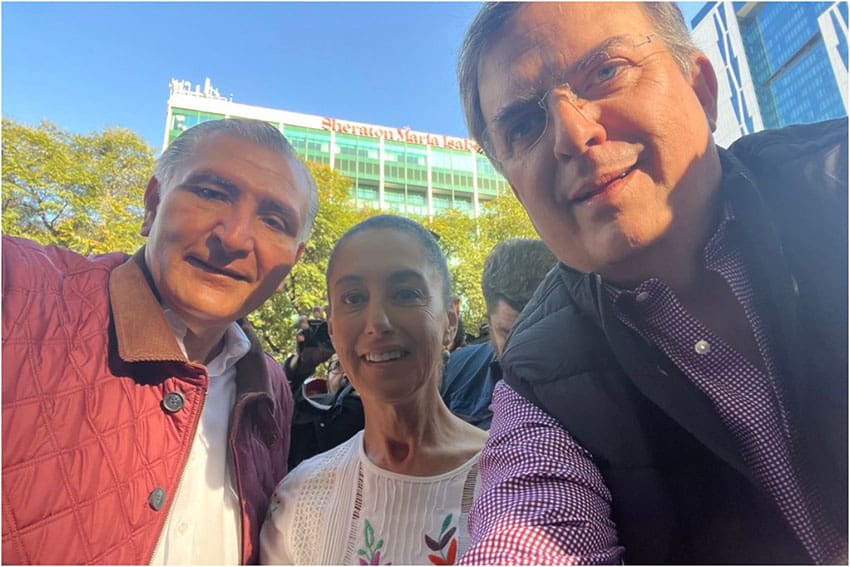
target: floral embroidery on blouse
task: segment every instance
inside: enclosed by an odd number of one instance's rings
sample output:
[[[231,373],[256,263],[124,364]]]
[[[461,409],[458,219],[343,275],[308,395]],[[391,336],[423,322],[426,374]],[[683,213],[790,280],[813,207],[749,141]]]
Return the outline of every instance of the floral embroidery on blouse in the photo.
[[[383,547],[384,541],[382,538],[375,543],[374,529],[368,519],[364,519],[364,545],[365,549],[362,547],[358,549],[358,555],[359,565],[381,565],[381,553],[380,549]],[[392,565],[391,561],[383,564],[384,565]]]
[[[453,537],[456,532],[456,526],[449,527],[452,521],[452,514],[450,513],[444,518],[438,539],[434,539],[425,533],[425,538],[426,544],[430,550],[440,553],[438,555],[429,553],[428,558],[433,565],[453,565],[456,559],[458,543],[457,537]],[[445,550],[448,545],[447,553]]]

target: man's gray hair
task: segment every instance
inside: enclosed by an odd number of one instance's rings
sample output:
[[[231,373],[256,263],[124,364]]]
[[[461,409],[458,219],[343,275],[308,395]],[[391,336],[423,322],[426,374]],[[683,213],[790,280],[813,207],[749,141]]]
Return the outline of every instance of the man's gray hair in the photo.
[[[459,54],[457,73],[460,95],[468,129],[473,139],[479,144],[496,167],[501,168],[492,152],[492,147],[486,136],[486,124],[481,108],[478,79],[478,68],[482,58],[498,35],[504,23],[510,19],[519,8],[527,3],[521,2],[485,2],[471,23],[465,35]],[[656,34],[666,45],[683,73],[687,74],[690,70],[690,56],[699,50],[690,37],[689,31],[681,11],[674,2],[646,2],[640,4],[652,22]]]
[[[279,153],[289,159],[302,174],[306,181],[309,197],[306,217],[299,233],[299,239],[303,242],[309,238],[318,209],[318,193],[315,181],[309,170],[301,160],[292,146],[279,130],[267,122],[241,118],[228,118],[203,122],[185,131],[164,150],[156,162],[154,173],[161,187],[169,186],[179,165],[193,154],[200,142],[215,134],[227,134],[268,148]]]

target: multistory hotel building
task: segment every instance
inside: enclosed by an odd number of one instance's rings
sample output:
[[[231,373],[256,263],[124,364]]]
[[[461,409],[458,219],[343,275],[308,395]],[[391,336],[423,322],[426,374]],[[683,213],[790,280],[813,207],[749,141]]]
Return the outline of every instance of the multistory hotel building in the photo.
[[[482,203],[510,192],[509,186],[472,140],[443,135],[413,131],[408,128],[382,126],[355,122],[327,116],[320,116],[235,103],[229,98],[221,96],[207,78],[203,86],[173,79],[170,86],[164,142],[164,148],[184,130],[203,121],[228,117],[239,117],[263,120],[279,128],[303,159],[326,164],[352,180],[351,193],[357,205],[407,215],[433,216],[448,208],[455,208],[477,217]]]
[[[715,139],[723,147],[741,136],[767,128],[774,128],[797,123],[809,123],[848,115],[848,2],[723,2],[707,2],[692,21],[694,41],[710,58],[719,82],[718,121]]]

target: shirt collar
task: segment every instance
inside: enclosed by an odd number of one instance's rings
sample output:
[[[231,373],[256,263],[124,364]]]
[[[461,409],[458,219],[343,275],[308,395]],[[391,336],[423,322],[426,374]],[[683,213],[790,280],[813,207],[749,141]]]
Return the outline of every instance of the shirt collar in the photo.
[[[714,268],[722,261],[729,249],[729,225],[735,221],[735,216],[732,204],[728,199],[723,201],[720,219],[712,234],[703,249],[703,259],[706,266],[710,269]],[[661,281],[655,278],[651,278],[630,289],[620,288],[609,282],[604,282],[604,292],[612,303],[617,304],[618,300],[625,297],[634,297],[639,293],[651,287],[656,287],[660,284],[665,285]]]
[[[221,376],[249,351],[251,346],[247,335],[235,321],[226,327],[224,338],[224,345],[220,353],[216,356],[206,365],[210,376]],[[178,315],[168,307],[163,307],[164,317],[171,328],[184,356],[188,356],[184,342],[185,337],[188,327]]]
[[[190,362],[179,345],[174,332],[168,322],[145,263],[143,246],[130,259],[113,270],[109,279],[109,292],[119,357],[126,362]],[[268,373],[265,367],[265,356],[259,341],[247,322],[239,321],[234,323],[248,340],[248,350],[240,359],[229,361],[237,364],[239,371],[239,392],[271,392]]]

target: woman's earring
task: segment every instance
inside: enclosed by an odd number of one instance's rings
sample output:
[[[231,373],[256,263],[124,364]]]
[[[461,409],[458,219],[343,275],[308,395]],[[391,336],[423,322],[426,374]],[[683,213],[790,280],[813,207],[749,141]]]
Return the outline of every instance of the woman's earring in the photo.
[[[444,348],[442,352],[442,358],[443,364],[446,364],[449,360],[451,354],[448,348]]]

